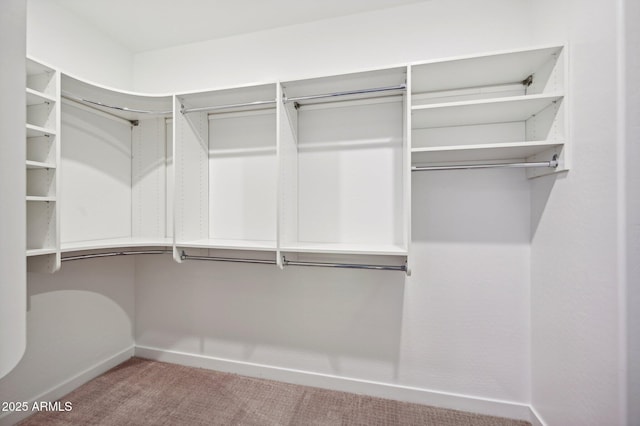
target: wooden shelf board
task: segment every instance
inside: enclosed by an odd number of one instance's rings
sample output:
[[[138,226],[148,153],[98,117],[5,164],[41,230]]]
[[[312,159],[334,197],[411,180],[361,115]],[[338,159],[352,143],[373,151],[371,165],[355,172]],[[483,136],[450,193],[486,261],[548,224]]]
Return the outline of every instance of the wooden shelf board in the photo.
[[[406,249],[400,246],[391,244],[362,244],[340,243],[297,242],[284,245],[280,248],[281,252],[313,253],[324,254],[339,254],[362,255],[378,255],[401,256],[406,256],[408,252]]]
[[[43,255],[55,254],[57,252],[56,248],[38,248],[36,249],[27,249],[26,251],[26,255],[27,257]]]
[[[28,137],[35,137],[51,135],[56,135],[56,131],[52,129],[49,129],[31,124],[26,124],[27,136]]]
[[[28,160],[27,159],[26,164],[27,169],[52,169],[56,168],[56,165],[52,163],[41,162]]]
[[[54,202],[56,201],[56,197],[54,196],[26,196],[26,201],[39,202]]]
[[[520,82],[537,71],[547,62],[558,56],[562,50],[562,46],[546,46],[541,48],[496,53],[480,56],[452,58],[412,65],[412,87],[413,93],[419,93],[450,90],[459,88],[482,87]]]
[[[237,250],[268,251],[276,251],[276,241],[250,240],[210,239],[203,239],[199,240],[195,240],[179,242],[176,242],[176,246],[180,247],[189,248],[222,249]]]
[[[412,164],[426,164],[452,162],[475,161],[502,160],[514,160],[519,159],[523,160],[537,154],[554,147],[562,146],[564,142],[552,141],[529,141],[525,142],[501,143],[488,144],[468,145],[433,147],[412,148]]]
[[[30,88],[26,88],[26,98],[27,106],[42,104],[47,102],[54,103],[56,102],[55,98],[42,92],[40,92]]]
[[[69,252],[85,250],[116,248],[147,247],[171,247],[174,241],[170,238],[128,238],[121,238],[97,240],[72,242],[63,242],[61,246],[61,252]]]
[[[437,104],[418,105],[412,107],[412,128],[416,129],[496,123],[500,123],[524,121],[563,98],[562,94],[545,94],[543,95],[530,95],[487,99]]]

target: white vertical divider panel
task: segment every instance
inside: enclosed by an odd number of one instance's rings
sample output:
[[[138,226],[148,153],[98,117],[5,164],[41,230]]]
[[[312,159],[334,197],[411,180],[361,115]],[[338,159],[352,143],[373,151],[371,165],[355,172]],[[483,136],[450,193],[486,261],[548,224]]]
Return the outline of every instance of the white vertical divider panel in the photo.
[[[298,165],[297,136],[298,116],[294,103],[285,103],[282,94],[282,85],[278,83],[278,118],[278,146],[279,168],[279,210],[278,219],[279,223],[278,230],[278,265],[282,267],[282,260],[280,254],[280,246],[289,245],[298,241]]]
[[[132,236],[155,239],[165,238],[166,229],[166,152],[165,119],[163,117],[140,120],[138,126],[133,127],[132,134]]]
[[[56,139],[55,149],[54,151],[56,168],[55,188],[55,192],[57,199],[55,206],[55,243],[56,253],[53,255],[54,259],[54,266],[52,272],[58,271],[61,266],[61,203],[62,201],[60,196],[61,192],[61,175],[62,171],[61,164],[61,130],[62,116],[61,79],[61,72],[56,69],[55,82],[55,125],[58,132]]]
[[[569,102],[568,95],[569,85],[568,80],[569,72],[568,68],[569,60],[568,46],[564,45],[556,60],[550,60],[537,72],[532,84],[527,89],[527,94],[546,93],[560,93],[564,95],[562,99],[531,117],[525,123],[526,140],[542,140],[564,142],[562,146],[551,148],[526,159],[530,162],[548,161],[556,154],[558,163],[557,169],[541,168],[527,169],[527,177],[532,178],[569,170],[571,165],[570,152],[571,152],[570,143],[571,139],[569,133]]]
[[[164,118],[165,134],[165,167],[166,171],[165,176],[165,187],[166,191],[165,200],[165,210],[166,214],[165,225],[165,237],[169,238],[173,238],[174,234],[174,195],[175,191],[174,184],[174,152],[174,136],[173,132],[174,128],[174,122],[173,118]]]
[[[197,112],[186,114],[180,113],[181,105],[180,97],[176,97],[174,103],[174,201],[175,205],[174,216],[175,223],[174,234],[174,257],[179,263],[181,260],[178,248],[181,243],[208,238],[209,232],[209,218],[208,211],[209,203],[208,152],[209,148],[208,139],[208,118],[206,112]]]
[[[406,89],[403,96],[404,119],[403,136],[403,198],[403,232],[404,238],[403,245],[407,251],[406,268],[406,275],[411,276],[411,223],[412,219],[411,212],[411,185],[412,181],[411,172],[412,127],[411,120],[411,109],[412,101],[411,96],[412,92],[411,87],[411,75],[412,69],[410,64],[406,71]]]

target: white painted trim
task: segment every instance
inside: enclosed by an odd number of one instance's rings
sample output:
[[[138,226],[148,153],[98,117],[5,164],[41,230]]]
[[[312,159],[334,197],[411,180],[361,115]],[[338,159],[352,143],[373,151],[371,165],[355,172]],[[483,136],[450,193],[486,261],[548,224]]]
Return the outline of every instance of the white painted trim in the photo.
[[[63,397],[77,388],[127,360],[133,356],[136,348],[132,346],[92,366],[63,382],[29,400],[28,402],[30,407],[35,401],[55,401]],[[0,417],[0,426],[11,426],[31,415],[31,412],[11,412]]]
[[[142,358],[194,367],[207,369],[309,386],[329,389],[439,407],[522,420],[531,421],[534,426],[544,426],[530,406],[526,404],[494,399],[484,398],[401,385],[338,376],[227,359],[150,347],[135,346],[135,355]],[[533,423],[534,416],[539,423]]]

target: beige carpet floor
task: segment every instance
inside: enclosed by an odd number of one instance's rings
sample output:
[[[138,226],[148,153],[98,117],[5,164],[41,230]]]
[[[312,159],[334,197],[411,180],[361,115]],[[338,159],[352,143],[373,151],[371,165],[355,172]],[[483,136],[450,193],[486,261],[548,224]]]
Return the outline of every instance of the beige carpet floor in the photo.
[[[526,426],[528,422],[475,414],[458,411],[296,385],[141,359],[133,358],[80,387],[61,399],[62,403],[71,401],[73,410],[65,412],[40,412],[22,421],[20,425],[244,425],[366,425],[504,426]]]

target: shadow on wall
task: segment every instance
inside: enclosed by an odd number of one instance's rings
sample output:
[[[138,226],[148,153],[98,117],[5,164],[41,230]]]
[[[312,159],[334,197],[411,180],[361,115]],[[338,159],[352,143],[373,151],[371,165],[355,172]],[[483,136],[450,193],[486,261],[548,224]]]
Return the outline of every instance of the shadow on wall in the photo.
[[[136,345],[255,363],[344,374],[353,360],[377,366],[388,376],[397,376],[403,305],[405,274],[397,272],[291,267],[280,270],[274,266],[192,261],[179,265],[159,256],[137,258],[136,273]]]
[[[98,364],[133,346],[134,272],[134,260],[125,258],[108,258],[64,263],[60,271],[53,274],[28,272],[27,292],[28,296],[27,329],[27,346],[25,354],[15,369],[0,381],[0,401],[28,401],[42,394],[43,390],[55,388],[81,372]]]
[[[531,197],[531,237],[532,241],[535,236],[543,216],[546,207],[557,179],[565,179],[567,175],[565,172],[561,174],[555,174],[541,177],[532,182]]]
[[[535,234],[556,180],[567,175],[554,174],[529,180],[522,169],[495,169],[491,170],[442,171],[413,173],[412,226],[414,242],[431,242],[502,243],[529,243]]]

